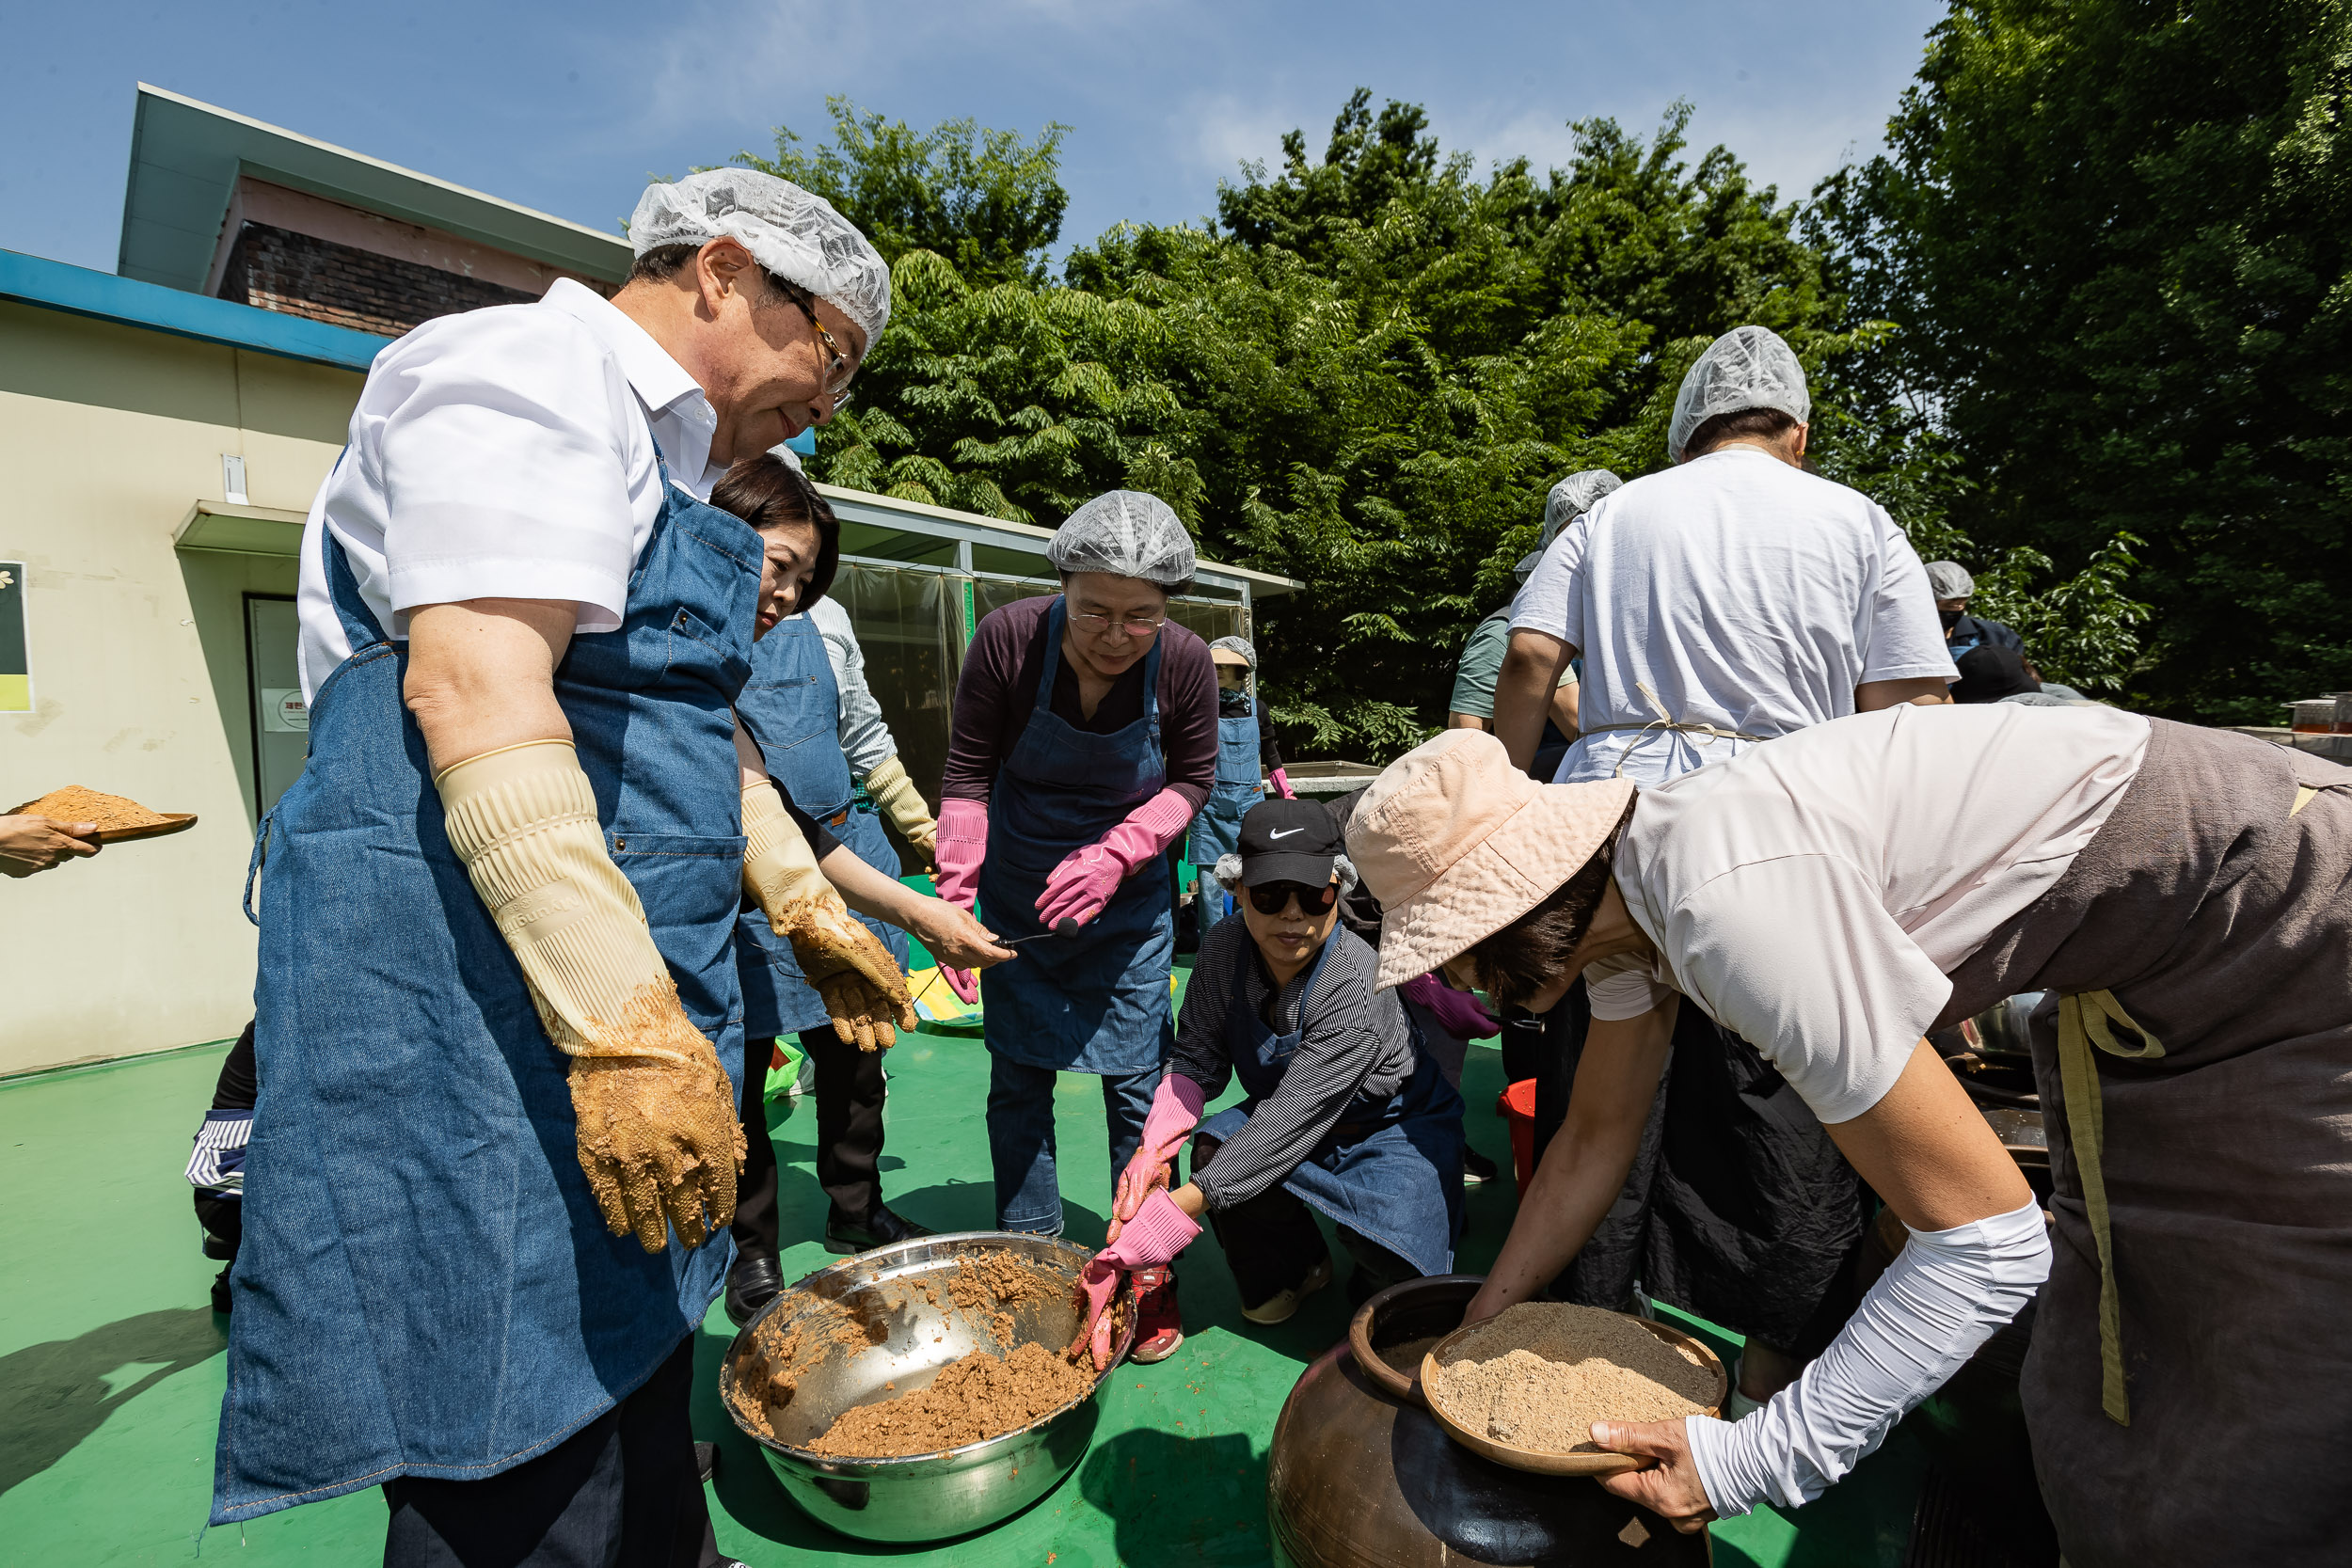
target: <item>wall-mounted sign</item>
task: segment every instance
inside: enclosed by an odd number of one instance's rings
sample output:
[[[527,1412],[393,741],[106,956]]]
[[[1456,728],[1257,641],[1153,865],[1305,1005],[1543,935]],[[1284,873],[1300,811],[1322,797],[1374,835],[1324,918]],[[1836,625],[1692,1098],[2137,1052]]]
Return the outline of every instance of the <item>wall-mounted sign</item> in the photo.
[[[260,692],[262,724],[265,732],[287,733],[308,732],[307,707],[300,688],[285,689],[262,688]]]
[[[0,712],[33,710],[25,610],[25,569],[22,562],[0,561]]]

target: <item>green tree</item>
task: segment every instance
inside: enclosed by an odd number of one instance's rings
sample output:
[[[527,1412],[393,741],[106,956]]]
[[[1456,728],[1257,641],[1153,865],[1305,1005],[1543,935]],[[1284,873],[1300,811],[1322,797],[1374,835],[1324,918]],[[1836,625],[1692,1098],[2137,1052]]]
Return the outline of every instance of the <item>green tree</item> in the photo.
[[[2215,0],[2192,7],[2142,0],[1959,0],[1931,36],[1925,65],[1890,125],[1890,151],[1818,191],[1817,228],[1857,307],[1903,326],[1867,372],[1879,390],[1936,427],[1972,483],[1950,491],[1950,521],[1980,540],[2092,571],[2153,606],[2152,650],[2128,677],[2132,697],[2158,710],[2217,721],[2277,722],[2281,701],[2352,683],[2352,9],[2340,0]]]
[[[1044,252],[1057,241],[1068,197],[1057,175],[1060,145],[1071,128],[1052,121],[1031,141],[1011,131],[980,130],[971,118],[950,119],[923,134],[874,112],[862,113],[845,97],[827,98],[834,139],[810,153],[789,127],[775,126],[773,157],[739,151],[732,162],[787,179],[823,197],[862,230],[889,262],[911,251],[927,250],[944,256],[967,281],[982,285],[1010,280],[1042,285],[1046,277]]]

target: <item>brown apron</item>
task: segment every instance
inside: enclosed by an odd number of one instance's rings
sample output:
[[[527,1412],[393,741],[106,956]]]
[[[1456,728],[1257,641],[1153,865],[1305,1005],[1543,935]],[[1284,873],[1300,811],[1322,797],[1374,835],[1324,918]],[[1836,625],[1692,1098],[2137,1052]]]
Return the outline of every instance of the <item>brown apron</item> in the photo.
[[[2055,993],[2033,1016],[2033,1048],[2055,1177],[2054,1270],[2042,1293],[2022,1389],[2041,1484],[2072,1568],[2346,1561],[2342,1511],[2352,1468],[2352,769],[2239,736],[2155,721],[2147,760],[2109,819],[2054,886],[1961,966],[1940,1028],[2021,990]]]

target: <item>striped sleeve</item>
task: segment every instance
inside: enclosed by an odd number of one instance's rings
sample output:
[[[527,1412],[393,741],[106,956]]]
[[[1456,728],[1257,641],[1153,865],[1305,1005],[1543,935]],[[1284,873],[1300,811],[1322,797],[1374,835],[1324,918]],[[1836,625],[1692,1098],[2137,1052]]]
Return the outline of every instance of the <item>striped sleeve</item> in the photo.
[[[242,1165],[251,1132],[252,1117],[251,1110],[210,1110],[195,1137],[195,1148],[184,1174],[191,1186],[210,1191],[242,1194]]]

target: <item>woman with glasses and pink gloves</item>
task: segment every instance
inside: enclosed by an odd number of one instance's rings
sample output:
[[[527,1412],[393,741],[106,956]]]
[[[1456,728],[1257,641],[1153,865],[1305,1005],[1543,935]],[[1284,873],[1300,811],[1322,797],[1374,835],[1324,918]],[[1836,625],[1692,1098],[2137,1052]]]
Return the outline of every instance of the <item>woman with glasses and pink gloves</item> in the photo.
[[[1168,599],[1190,589],[1196,554],[1182,523],[1159,499],[1116,490],[1086,502],[1063,524],[1047,550],[1064,592],[1003,607],[978,624],[957,689],[936,846],[940,896],[979,912],[1003,942],[1034,937],[977,986],[993,1072],[987,1112],[999,1228],[1050,1235],[1062,1230],[1052,1103],[1057,1072],[1078,1070],[1102,1079],[1112,1171],[1122,1168],[1137,1146],[1169,1046],[1173,928],[1167,850],[1184,832],[1214,784],[1218,746],[1216,680],[1207,646],[1167,616]],[[1138,1276],[1137,1360],[1161,1359],[1178,1340],[1171,1280],[1163,1268]],[[949,984],[968,1001],[977,993],[972,974],[942,965]]]
[[[1461,1226],[1462,1104],[1394,990],[1375,991],[1376,952],[1339,921],[1339,901],[1357,879],[1336,819],[1317,801],[1272,800],[1251,808],[1240,826],[1239,851],[1217,863],[1216,879],[1241,897],[1241,910],[1210,930],[1184,997],[1173,1055],[1139,1147],[1118,1183],[1110,1242],[1086,1272],[1089,1296],[1107,1299],[1118,1270],[1162,1267],[1195,1236],[1204,1214],[1232,1267],[1246,1319],[1266,1326],[1286,1321],[1332,1277],[1332,1261],[1314,1215],[1330,1218],[1354,1263],[1347,1294],[1356,1304],[1401,1279],[1449,1273]],[[1202,1108],[1238,1076],[1246,1100],[1201,1121]],[[1196,1127],[1188,1182],[1171,1193],[1174,1154]]]

